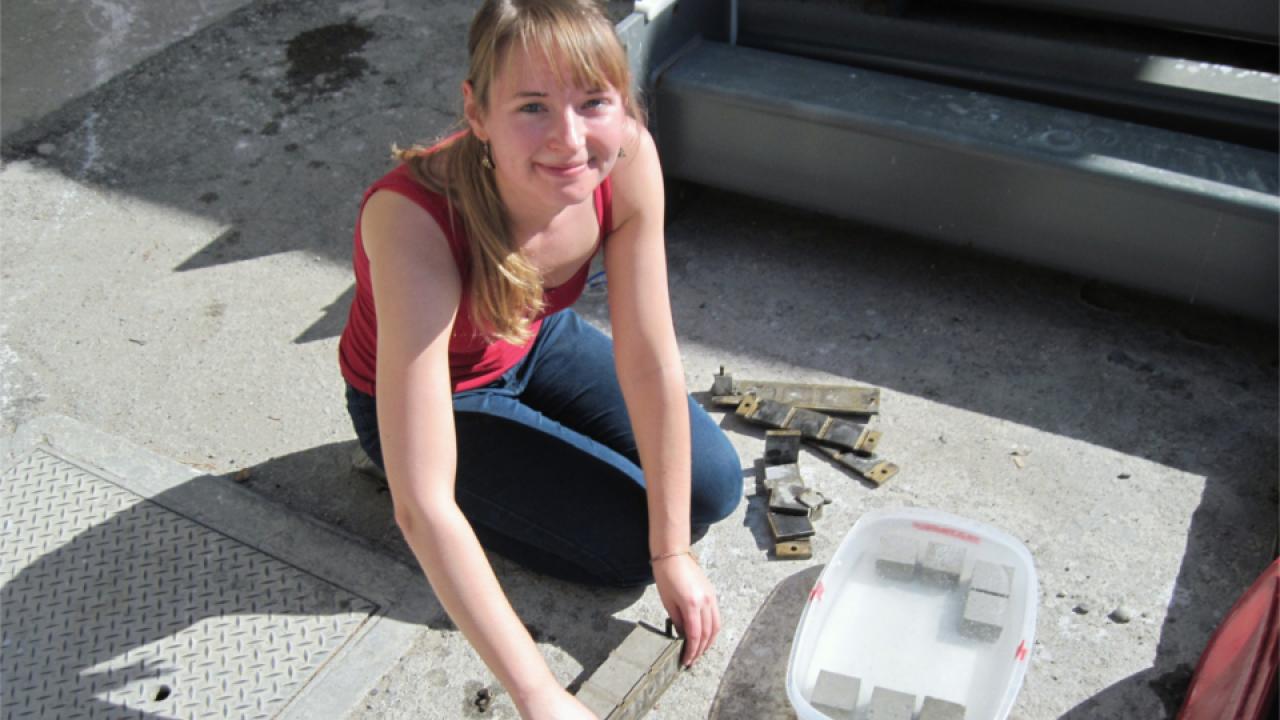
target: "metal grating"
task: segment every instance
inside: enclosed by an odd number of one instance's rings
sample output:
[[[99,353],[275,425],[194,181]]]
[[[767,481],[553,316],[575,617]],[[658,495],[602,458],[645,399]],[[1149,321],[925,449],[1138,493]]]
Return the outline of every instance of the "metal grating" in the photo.
[[[279,713],[310,679],[379,610],[375,604],[139,496],[100,475],[45,450],[36,450],[0,476],[0,703],[4,718],[270,718]]]

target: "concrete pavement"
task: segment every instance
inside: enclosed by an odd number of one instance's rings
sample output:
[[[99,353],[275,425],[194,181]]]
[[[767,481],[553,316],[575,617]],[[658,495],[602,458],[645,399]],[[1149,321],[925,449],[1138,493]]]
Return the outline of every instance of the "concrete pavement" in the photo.
[[[820,522],[813,561],[780,563],[766,557],[760,501],[749,498],[698,547],[720,596],[726,627],[709,657],[664,695],[654,718],[706,718],[722,688],[750,700],[763,718],[784,704],[766,686],[738,675],[751,657],[784,670],[777,641],[742,644],[772,588],[824,562],[861,512],[882,507],[931,506],[1000,526],[1026,542],[1037,562],[1042,593],[1036,646],[1015,718],[1160,718],[1175,710],[1203,644],[1232,602],[1273,557],[1277,508],[1277,331],[1014,264],[997,262],[719,192],[688,187],[667,228],[672,297],[690,389],[706,390],[720,364],[746,377],[871,384],[883,388],[882,452],[904,469],[882,489],[859,483],[812,452],[801,459],[813,484],[835,501]],[[80,83],[3,128],[0,271],[0,411],[7,437],[45,416],[63,415],[334,527],[392,559],[411,564],[381,488],[349,467],[353,438],[343,407],[335,347],[351,295],[350,236],[360,190],[387,168],[390,144],[428,139],[447,128],[457,113],[469,3],[382,0],[258,2],[227,5],[142,47],[155,48]],[[581,681],[625,635],[628,621],[661,619],[657,594],[583,589],[541,578],[495,557],[502,584],[563,683]],[[514,717],[514,709],[458,633],[446,622],[423,625],[401,661],[351,704],[350,718],[469,717],[480,689],[495,691],[488,717]],[[113,67],[84,33],[16,27],[23,15],[5,13],[4,106],[40,85],[54,60],[38,60],[25,75],[10,55],[12,33],[43,33],[43,47],[89,48],[88,68]],[[748,470],[762,453],[763,432],[727,417],[722,421]],[[577,310],[603,328],[608,322],[603,295],[587,295]],[[1107,616],[1123,606],[1134,619],[1122,624]]]

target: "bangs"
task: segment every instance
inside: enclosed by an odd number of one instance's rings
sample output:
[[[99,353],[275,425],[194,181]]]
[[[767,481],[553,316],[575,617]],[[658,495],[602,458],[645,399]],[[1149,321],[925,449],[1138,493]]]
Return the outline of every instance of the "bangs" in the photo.
[[[514,35],[511,45],[519,44],[526,52],[543,56],[561,84],[585,90],[603,90],[611,87],[625,97],[629,95],[630,78],[625,56],[611,28],[585,15],[552,12],[543,17],[526,16]]]

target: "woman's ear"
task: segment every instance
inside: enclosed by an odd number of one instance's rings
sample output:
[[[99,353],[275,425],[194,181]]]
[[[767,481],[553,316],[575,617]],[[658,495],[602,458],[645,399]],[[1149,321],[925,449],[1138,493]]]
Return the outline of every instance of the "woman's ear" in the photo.
[[[482,142],[488,142],[487,134],[484,130],[483,114],[472,84],[469,80],[463,80],[462,89],[464,101],[464,116],[474,136]]]

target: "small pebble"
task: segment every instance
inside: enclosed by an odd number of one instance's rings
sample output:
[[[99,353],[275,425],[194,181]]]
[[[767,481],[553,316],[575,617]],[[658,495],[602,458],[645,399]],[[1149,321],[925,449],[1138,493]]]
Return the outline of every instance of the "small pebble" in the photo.
[[[1120,606],[1111,612],[1108,616],[1109,619],[1118,624],[1128,624],[1132,619],[1132,611],[1124,606]]]
[[[1056,597],[1060,599],[1066,597],[1065,593],[1061,591],[1060,591],[1056,593]]]
[[[1132,476],[1128,473],[1122,473],[1118,475],[1118,479],[1122,479],[1123,480],[1132,478],[1130,477]]]
[[[50,156],[55,152],[56,148],[53,143],[45,142],[38,145],[36,149],[38,154],[42,156]]]
[[[1088,613],[1090,608],[1083,604],[1079,604],[1074,607],[1072,611],[1076,614],[1080,615],[1084,615]]]

